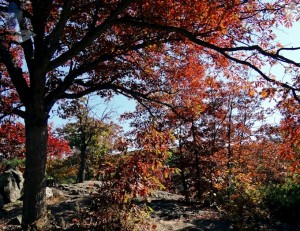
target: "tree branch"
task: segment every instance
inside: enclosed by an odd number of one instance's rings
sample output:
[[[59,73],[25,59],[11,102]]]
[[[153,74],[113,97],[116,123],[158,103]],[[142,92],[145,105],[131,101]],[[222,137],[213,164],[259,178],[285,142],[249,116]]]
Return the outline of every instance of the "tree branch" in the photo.
[[[55,28],[52,32],[47,38],[48,44],[49,44],[47,54],[48,57],[52,57],[56,50],[58,49],[59,45],[59,40],[60,40],[66,24],[70,15],[71,9],[71,7],[73,0],[65,0],[63,6],[62,12],[61,13],[60,18]]]
[[[55,102],[57,98],[58,100],[64,93],[73,83],[76,78],[77,77],[84,74],[85,73],[92,70],[101,62],[102,62],[113,59],[115,57],[120,55],[125,54],[129,51],[132,51],[140,49],[159,42],[165,42],[165,40],[163,39],[152,39],[154,40],[145,41],[144,43],[140,44],[133,45],[131,44],[128,45],[126,44],[115,48],[114,52],[110,54],[103,54],[101,55],[97,58],[89,63],[85,63],[80,66],[76,69],[71,71],[65,78],[63,82],[55,89],[48,94],[46,98],[46,103],[47,107],[51,107]],[[87,92],[92,93],[92,90]]]
[[[9,51],[9,50],[5,48],[3,44],[0,41],[0,61],[5,65],[13,84],[14,85],[22,103],[27,106],[29,95],[29,88],[25,79],[23,76],[22,69],[16,65],[16,64],[12,55]]]
[[[99,26],[92,29],[88,32],[86,34],[80,41],[76,43],[67,51],[54,60],[52,60],[48,66],[47,71],[50,71],[58,67],[66,62],[75,56],[80,52],[93,43],[95,39],[96,39],[108,29],[114,22],[118,17],[129,5],[135,1],[136,0],[124,0],[124,1],[120,3],[117,7],[115,11],[113,11],[109,17]]]
[[[296,92],[300,91],[300,90],[286,83],[283,83],[270,78],[265,74],[257,67],[253,64],[247,61],[238,59],[231,56],[226,52],[247,51],[255,51],[264,56],[269,57],[275,60],[294,65],[300,68],[300,64],[279,54],[280,51],[285,50],[296,50],[300,49],[300,48],[280,48],[277,52],[273,53],[266,51],[257,45],[250,46],[228,47],[220,47],[199,39],[199,35],[192,33],[182,28],[171,26],[152,24],[147,22],[128,19],[124,21],[125,25],[127,23],[133,26],[136,26],[148,28],[152,28],[158,30],[167,31],[179,34],[180,35],[194,43],[201,46],[215,51],[219,53],[225,57],[237,63],[242,64],[249,67],[254,70],[267,81],[288,89],[292,91],[294,97],[300,104],[300,99],[297,95]]]

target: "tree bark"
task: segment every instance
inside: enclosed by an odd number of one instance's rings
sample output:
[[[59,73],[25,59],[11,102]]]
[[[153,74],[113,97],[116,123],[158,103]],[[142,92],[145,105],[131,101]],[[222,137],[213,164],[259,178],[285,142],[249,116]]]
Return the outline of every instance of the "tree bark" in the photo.
[[[45,191],[46,185],[45,179],[45,175],[47,155],[48,129],[47,131],[48,116],[46,112],[39,115],[36,113],[27,113],[25,120],[26,144],[25,180],[24,189],[23,205],[23,209],[22,226],[24,230],[44,230],[47,220],[47,215]]]
[[[185,201],[188,202],[190,202],[189,192],[188,190],[188,186],[186,180],[185,173],[185,169],[184,158],[182,148],[182,143],[180,139],[179,140],[179,148],[180,164],[180,168],[181,172],[180,170],[182,184],[185,197]]]
[[[81,183],[85,181],[85,170],[86,166],[87,152],[86,154],[87,149],[87,145],[83,144],[81,147],[80,158],[80,165],[77,178],[77,183]]]
[[[198,146],[196,138],[196,134],[195,132],[196,128],[193,123],[191,128],[193,141],[194,143],[194,149],[195,159],[196,177],[196,184],[197,196],[200,200],[202,196],[201,182],[201,178],[200,161],[200,155]]]
[[[232,138],[232,128],[231,126],[232,122],[232,118],[233,104],[234,103],[230,102],[229,109],[228,121],[227,132],[227,159],[228,157],[227,166],[228,173],[227,178],[227,187],[228,187],[227,191],[227,195],[228,199],[229,199],[232,193],[232,184],[233,178],[232,169],[233,165],[232,163],[233,151],[231,146]]]

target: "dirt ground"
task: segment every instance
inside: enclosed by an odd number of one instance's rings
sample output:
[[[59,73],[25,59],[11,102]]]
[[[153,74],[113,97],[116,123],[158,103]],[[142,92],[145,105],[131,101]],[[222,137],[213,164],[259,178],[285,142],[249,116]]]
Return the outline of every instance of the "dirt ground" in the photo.
[[[227,221],[223,219],[216,209],[208,208],[204,208],[200,205],[195,203],[188,204],[184,201],[182,196],[161,191],[158,191],[152,196],[148,206],[152,208],[153,212],[151,215],[150,221],[154,226],[156,231],[205,231],[218,231],[237,230]],[[70,185],[60,185],[57,189],[53,189],[53,196],[48,198],[47,200],[49,215],[52,219],[52,226],[50,230],[72,230],[71,226],[73,217],[76,217],[81,206],[86,206],[90,200],[90,194],[97,186],[98,182],[86,182],[82,184]],[[0,231],[7,231],[20,230],[20,218],[22,205],[22,201],[16,203],[4,205],[4,208],[0,209]],[[294,231],[299,230],[289,226],[282,224],[278,225],[264,227],[263,225],[254,230],[263,230],[270,231],[274,230],[283,231]]]

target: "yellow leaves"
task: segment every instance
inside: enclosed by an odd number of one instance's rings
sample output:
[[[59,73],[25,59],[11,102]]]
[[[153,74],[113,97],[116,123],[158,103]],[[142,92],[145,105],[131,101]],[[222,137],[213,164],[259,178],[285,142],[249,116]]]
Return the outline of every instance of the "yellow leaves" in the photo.
[[[264,99],[268,97],[269,93],[266,91],[261,91],[260,94],[260,96]]]
[[[256,92],[255,91],[251,89],[249,92],[249,95],[252,97],[254,97]]]
[[[151,68],[147,68],[144,70],[146,74],[151,74],[152,73],[152,69]]]
[[[210,85],[208,86],[212,85],[213,82],[213,78],[209,77],[205,79],[205,80],[206,85]]]
[[[272,96],[273,98],[276,91],[276,89],[274,88],[270,88],[266,89],[267,88],[261,90],[263,91],[260,92],[260,96],[264,99],[268,97],[272,98]]]

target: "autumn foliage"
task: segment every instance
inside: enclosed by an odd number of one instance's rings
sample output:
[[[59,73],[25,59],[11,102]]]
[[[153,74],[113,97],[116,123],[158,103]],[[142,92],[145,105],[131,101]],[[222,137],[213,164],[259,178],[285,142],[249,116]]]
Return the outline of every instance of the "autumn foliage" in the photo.
[[[15,159],[25,159],[25,142],[24,125],[19,122],[14,123],[10,121],[5,121],[7,122],[2,123],[0,127],[0,157],[2,161],[5,161]],[[49,159],[61,158],[66,157],[71,154],[71,150],[67,141],[54,135],[53,129],[49,128],[48,151],[48,155]]]
[[[47,155],[50,148],[48,138],[49,114],[55,104],[64,102],[69,99],[77,99],[92,93],[108,100],[119,94],[135,99],[146,110],[141,109],[137,112],[149,121],[147,128],[154,126],[157,131],[167,134],[165,140],[151,129],[153,137],[137,134],[136,139],[139,146],[142,139],[148,142],[139,147],[155,159],[150,165],[160,168],[155,160],[156,154],[161,158],[165,158],[165,152],[172,146],[174,152],[179,152],[181,168],[189,174],[187,180],[184,172],[181,176],[183,181],[191,181],[191,194],[196,193],[199,198],[203,195],[201,184],[210,184],[210,188],[216,187],[215,182],[219,178],[230,188],[234,183],[234,174],[242,169],[243,158],[249,154],[248,149],[254,146],[252,118],[260,122],[259,115],[251,115],[257,109],[251,104],[252,112],[243,107],[258,98],[275,98],[277,88],[281,96],[288,102],[291,96],[299,103],[299,82],[297,74],[300,64],[284,55],[284,51],[293,51],[299,49],[284,47],[275,40],[274,28],[281,26],[291,27],[294,21],[299,19],[298,0],[264,1],[252,0],[248,1],[232,0],[211,1],[203,0],[192,1],[156,0],[105,0],[101,1],[87,0],[65,0],[43,1],[31,0],[29,1],[3,1],[0,13],[1,20],[0,31],[0,118],[13,114],[24,119],[26,137],[25,150],[27,171],[24,192],[23,229],[39,224],[46,225],[45,182]],[[295,160],[295,148],[298,144],[296,140],[282,146],[280,155]],[[288,82],[271,72],[264,71],[280,65],[290,77]],[[19,25],[10,26],[9,12],[12,2],[21,16],[15,20]],[[295,131],[283,122],[282,126],[288,132],[278,135],[286,139]],[[286,123],[298,122],[285,114]],[[21,37],[24,31],[31,33],[26,40]],[[243,173],[241,177],[251,181],[253,177]],[[52,139],[55,146],[61,141]],[[157,121],[150,120],[155,116],[159,117]],[[250,81],[253,74],[257,81]],[[283,108],[292,108],[290,103]],[[54,157],[59,153],[48,154]],[[175,142],[169,140],[173,135]],[[253,83],[257,88],[249,87]],[[295,163],[292,169],[297,170]]]
[[[25,144],[24,125],[21,123],[16,123],[14,124],[8,121],[2,124],[1,123],[0,132],[0,147],[1,159],[12,159],[17,157],[20,158],[24,158],[25,152]]]

